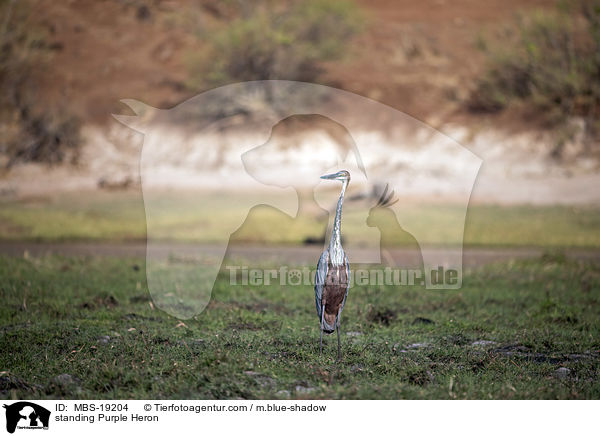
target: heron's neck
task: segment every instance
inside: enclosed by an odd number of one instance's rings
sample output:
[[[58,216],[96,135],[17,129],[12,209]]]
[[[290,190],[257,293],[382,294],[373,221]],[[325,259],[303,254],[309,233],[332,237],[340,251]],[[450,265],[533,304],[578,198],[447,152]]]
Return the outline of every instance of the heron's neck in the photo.
[[[342,249],[341,240],[341,230],[342,208],[344,197],[345,192],[348,182],[344,181],[342,185],[342,189],[340,195],[337,205],[332,234],[329,246],[330,255],[334,263],[343,263]],[[339,253],[340,259],[336,258]]]

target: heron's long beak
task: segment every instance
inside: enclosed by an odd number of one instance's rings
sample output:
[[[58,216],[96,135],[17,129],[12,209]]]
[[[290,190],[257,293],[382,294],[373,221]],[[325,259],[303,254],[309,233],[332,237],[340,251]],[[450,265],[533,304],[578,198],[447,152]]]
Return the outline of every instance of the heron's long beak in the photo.
[[[323,179],[329,179],[327,180],[336,179],[339,175],[339,173],[333,173],[335,174],[330,174],[321,176],[320,178]]]

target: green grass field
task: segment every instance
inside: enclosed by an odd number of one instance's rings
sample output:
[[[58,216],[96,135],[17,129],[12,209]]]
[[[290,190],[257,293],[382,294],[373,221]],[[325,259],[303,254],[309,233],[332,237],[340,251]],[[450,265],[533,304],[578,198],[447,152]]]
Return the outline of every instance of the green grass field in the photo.
[[[118,192],[67,193],[52,197],[0,202],[0,240],[67,241],[80,240],[107,241],[141,240],[147,237],[144,206],[140,192]],[[504,206],[471,204],[468,211],[465,225],[464,244],[475,246],[600,247],[600,208],[589,206]],[[233,217],[238,211],[234,195],[223,199],[216,194],[201,203],[194,193],[183,194],[161,193],[152,198],[153,204],[161,212],[152,217],[152,237],[158,239],[201,242],[211,242],[226,228],[240,224]],[[322,235],[325,221],[309,214],[292,219],[272,208],[254,209],[241,228],[234,234],[233,239],[244,242],[261,243],[296,244]],[[426,231],[428,242],[432,244],[448,242],[447,228],[460,221],[461,208],[448,204],[407,204],[411,214]],[[343,217],[345,233],[360,235],[360,226],[364,226],[364,216],[356,213],[348,206]],[[409,243],[404,234],[390,235],[388,242],[400,245]],[[255,202],[259,205],[264,199],[256,194]]]
[[[327,337],[324,356],[318,354],[318,321],[315,313],[313,289],[309,286],[283,287],[276,285],[260,287],[230,286],[224,273],[216,283],[209,308],[192,319],[181,322],[152,307],[146,286],[143,260],[88,257],[1,258],[0,311],[0,397],[5,398],[195,398],[216,399],[239,398],[378,398],[471,399],[546,398],[600,399],[600,267],[549,255],[536,259],[491,265],[468,272],[460,291],[429,291],[414,287],[352,287],[343,317],[343,360],[335,362],[335,336]]]
[[[466,271],[461,290],[432,291],[417,287],[353,286],[343,316],[343,360],[335,362],[336,336],[327,337],[324,356],[318,354],[318,327],[312,286],[230,286],[227,271],[218,276],[207,310],[183,322],[156,308],[146,285],[145,259],[101,257],[0,257],[0,398],[420,398],[434,399],[461,398],[600,398],[600,265],[555,254],[572,247],[592,249],[600,247],[600,210],[596,207],[474,205],[468,211],[465,227],[465,245],[489,247],[540,247],[550,253],[540,258],[492,264]],[[73,241],[114,242],[145,239],[146,231],[144,204],[137,192],[81,193],[0,203],[0,240],[54,242]],[[239,216],[239,206],[216,195],[200,205],[192,192],[185,198],[162,194],[153,199],[161,213],[152,217],[153,237],[159,239],[209,243]],[[231,238],[237,241],[271,244],[297,244],[322,235],[325,216],[305,214],[293,220],[270,208],[257,208]],[[460,210],[449,204],[410,205],[433,244],[446,242],[446,229],[460,217]],[[344,231],[360,228],[364,216],[353,212],[350,206],[344,216]],[[412,242],[401,237],[386,241],[400,246]]]

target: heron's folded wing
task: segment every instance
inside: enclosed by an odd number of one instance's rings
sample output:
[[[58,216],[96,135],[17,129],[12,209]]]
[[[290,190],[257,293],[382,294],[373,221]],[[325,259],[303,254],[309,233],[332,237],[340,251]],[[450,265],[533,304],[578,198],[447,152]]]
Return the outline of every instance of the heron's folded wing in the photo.
[[[348,285],[346,289],[345,295],[338,313],[339,314],[341,313],[344,307],[348,293],[351,280],[351,276],[350,265],[348,258],[345,254],[345,264],[347,281]]]
[[[321,317],[321,310],[322,294],[324,286],[326,281],[328,264],[329,254],[328,248],[322,254],[317,265],[317,268],[315,276],[315,302],[318,316]]]

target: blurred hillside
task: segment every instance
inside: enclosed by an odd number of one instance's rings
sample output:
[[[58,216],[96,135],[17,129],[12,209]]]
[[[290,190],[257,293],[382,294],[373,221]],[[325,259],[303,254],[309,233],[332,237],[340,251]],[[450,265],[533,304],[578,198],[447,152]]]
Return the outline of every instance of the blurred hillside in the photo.
[[[207,0],[166,1],[162,0],[74,0],[61,2],[32,2],[32,18],[45,32],[45,43],[51,50],[53,55],[47,68],[39,72],[37,91],[40,100],[67,100],[70,106],[87,121],[106,122],[110,114],[123,110],[118,101],[123,98],[134,98],[156,107],[170,107],[215,85],[203,86],[191,77],[189,58],[202,49],[206,38],[202,32],[215,30],[216,23],[229,21],[244,2]],[[554,7],[554,0],[493,0],[483,3],[470,0],[428,0],[417,2],[406,0],[359,1],[358,3],[365,21],[364,31],[348,39],[344,58],[319,64],[323,70],[315,82],[334,86],[378,100],[422,120],[433,121],[456,110],[482,68],[483,57],[476,47],[477,36],[485,29],[493,28],[513,18],[516,12],[537,7]]]
[[[561,67],[549,72],[562,78],[560,91],[578,108],[583,97],[593,124],[578,111],[562,111],[561,95],[535,93],[542,74],[530,74],[543,66],[546,52],[537,53],[538,63],[517,56],[520,43],[541,44],[553,54],[554,39],[566,37],[566,45],[583,40],[584,53],[596,50],[567,25],[551,19],[540,21],[542,38],[519,41],[530,29],[517,18],[560,11],[555,0],[493,0],[483,3],[470,0],[407,0],[263,1],[257,2],[202,0],[75,0],[59,2],[0,0],[4,16],[2,84],[11,98],[3,110],[2,135],[8,139],[19,121],[25,131],[11,143],[5,139],[0,148],[14,156],[0,161],[11,168],[0,180],[0,193],[7,195],[33,193],[53,189],[121,189],[138,185],[141,136],[116,122],[110,114],[133,114],[120,100],[127,97],[166,110],[216,86],[256,79],[288,79],[328,85],[376,100],[420,120],[463,145],[485,161],[473,197],[481,201],[563,203],[596,201],[599,195],[591,188],[598,183],[597,147],[590,147],[587,132],[595,129],[597,92],[582,85],[600,62],[580,63],[591,71],[575,76]],[[440,154],[438,145],[430,136],[414,134],[421,128],[415,120],[413,127],[375,118],[373,113],[354,110],[363,123],[360,134],[373,142],[365,154],[367,160],[380,161],[413,187],[410,195],[452,195],[446,175],[461,170],[462,160]],[[239,166],[239,150],[254,145],[242,131],[243,142],[219,134],[218,148],[210,173],[203,166],[209,162],[201,152],[187,159],[189,174],[202,174],[208,181]],[[154,158],[158,166],[174,162],[156,181],[171,180],[185,148],[207,140],[196,136],[188,145],[188,133],[180,126],[174,131],[166,129],[152,139],[163,148]],[[521,64],[495,59],[483,41],[507,47],[507,60],[514,56]],[[561,107],[561,123],[549,124],[545,104]],[[420,172],[428,183],[415,182],[414,173],[421,170],[411,162],[422,162],[426,168],[441,163],[432,173]],[[528,85],[527,92],[516,93],[505,87],[507,80]],[[282,150],[281,159],[289,163],[296,159],[293,150]],[[77,164],[48,166],[21,162],[69,162]],[[512,91],[518,104],[508,105],[497,96],[508,97]],[[306,159],[319,151],[319,144],[310,143]],[[484,106],[473,104],[473,95],[486,98]],[[522,98],[529,98],[534,104],[519,105]],[[572,5],[586,4],[586,0],[573,0]],[[572,21],[580,28],[580,14]]]

